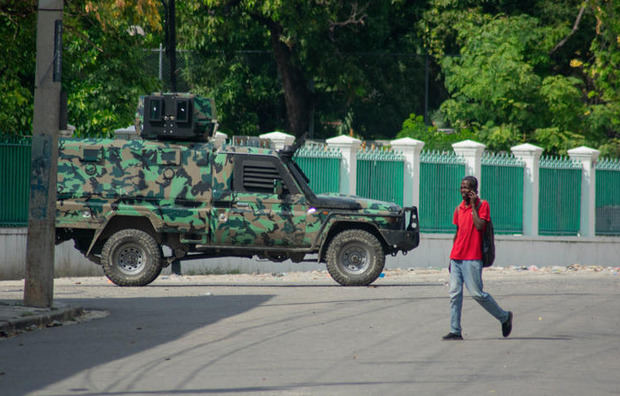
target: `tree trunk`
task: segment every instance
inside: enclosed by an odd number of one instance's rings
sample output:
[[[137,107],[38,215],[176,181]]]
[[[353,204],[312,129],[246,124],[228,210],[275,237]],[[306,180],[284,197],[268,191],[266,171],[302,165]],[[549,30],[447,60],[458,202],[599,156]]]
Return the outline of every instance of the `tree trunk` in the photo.
[[[271,40],[275,59],[282,82],[284,93],[287,112],[287,118],[290,128],[296,137],[301,137],[304,133],[308,132],[313,104],[313,97],[301,70],[293,65],[290,49],[280,40],[281,34],[281,28],[278,26],[270,26]]]

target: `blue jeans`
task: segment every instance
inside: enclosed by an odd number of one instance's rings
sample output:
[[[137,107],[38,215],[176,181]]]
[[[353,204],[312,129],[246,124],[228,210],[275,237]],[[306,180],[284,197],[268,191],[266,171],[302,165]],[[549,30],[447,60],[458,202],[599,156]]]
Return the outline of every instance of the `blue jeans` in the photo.
[[[483,291],[482,272],[483,266],[481,260],[451,260],[450,283],[451,329],[451,333],[460,335],[462,331],[461,326],[461,315],[463,299],[463,282],[472,296],[484,309],[485,309],[503,324],[509,317],[508,312],[499,307],[491,295]]]

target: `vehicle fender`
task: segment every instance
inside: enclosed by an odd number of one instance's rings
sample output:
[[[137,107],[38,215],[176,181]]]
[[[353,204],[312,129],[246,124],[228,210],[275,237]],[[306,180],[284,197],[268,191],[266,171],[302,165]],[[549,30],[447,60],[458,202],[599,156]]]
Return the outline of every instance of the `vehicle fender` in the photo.
[[[375,224],[365,219],[352,217],[349,215],[345,216],[347,217],[335,215],[326,222],[325,223],[321,231],[317,240],[317,244],[319,247],[318,261],[323,262],[329,244],[335,235],[342,231],[354,229],[359,229],[367,231],[374,235],[382,244],[385,248],[386,244],[385,239]]]
[[[161,219],[151,213],[145,208],[135,208],[135,214],[112,212],[107,215],[103,225],[97,229],[86,253],[86,256],[90,255],[94,247],[100,240],[105,239],[115,232],[122,229],[131,228],[140,229],[150,234],[157,240],[161,239],[157,237],[158,231],[162,229],[163,223]]]

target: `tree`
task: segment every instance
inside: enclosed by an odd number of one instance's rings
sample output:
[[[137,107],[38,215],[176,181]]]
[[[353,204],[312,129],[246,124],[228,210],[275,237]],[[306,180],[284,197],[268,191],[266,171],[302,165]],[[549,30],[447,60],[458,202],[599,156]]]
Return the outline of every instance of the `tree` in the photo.
[[[523,141],[547,143],[547,149],[556,152],[571,148],[550,144],[554,139],[538,139],[543,137],[536,131],[544,128],[547,134],[554,130],[565,136],[578,136],[582,129],[582,119],[578,116],[584,113],[584,105],[581,100],[580,79],[549,74],[550,59],[547,55],[556,35],[549,27],[541,25],[538,19],[523,15],[513,17],[489,17],[481,24],[464,21],[457,25],[458,37],[461,46],[460,57],[445,57],[442,64],[446,75],[446,87],[452,93],[451,98],[442,104],[441,110],[455,126],[474,127],[480,130],[480,135],[492,149],[507,149],[512,145]]]
[[[393,137],[410,111],[423,112],[424,55],[420,48],[412,21],[418,19],[423,7],[403,0],[388,2],[325,0],[279,2],[197,0],[183,2],[175,2],[179,29],[178,42],[187,65],[182,67],[182,76],[190,83],[192,91],[215,97],[222,127],[237,134],[253,134],[279,129],[314,132],[316,137],[331,136],[345,117],[349,126],[364,137]],[[162,15],[170,9],[171,1],[141,0],[130,2],[123,0],[76,0],[65,3],[65,12],[63,89],[68,93],[69,122],[77,127],[79,136],[108,135],[116,128],[132,124],[137,96],[163,88],[145,63],[146,48],[158,46],[169,27],[162,30]],[[34,71],[34,42],[28,39],[36,24],[35,0],[15,4],[31,6],[26,17],[10,24],[24,39],[17,40],[14,47],[2,47],[3,51],[23,55],[24,62],[11,62],[12,74],[3,74],[0,79],[15,98],[10,101],[19,112],[4,106],[0,113],[13,123],[22,113],[21,129],[28,133],[30,125]],[[4,42],[11,41],[15,32],[0,31]],[[20,59],[13,55],[2,59]]]
[[[345,2],[337,0],[291,1],[242,1],[202,0],[188,3],[179,26],[179,39],[185,47],[198,53],[209,67],[188,71],[192,86],[199,91],[213,92],[219,105],[223,106],[222,123],[230,129],[248,131],[261,129],[265,125],[261,119],[263,115],[252,111],[252,107],[265,108],[277,122],[275,126],[292,130],[298,136],[308,131],[314,118],[326,122],[343,118],[353,112],[353,123],[362,118],[369,108],[378,116],[401,103],[413,104],[411,92],[399,92],[399,98],[393,98],[383,88],[390,87],[395,91],[412,87],[411,81],[400,85],[398,80],[387,81],[391,71],[394,77],[413,79],[402,70],[402,62],[389,56],[389,49],[402,49],[404,43],[408,51],[413,50],[410,17],[419,8],[398,0],[391,4],[364,0]],[[398,108],[398,125],[411,109]],[[255,60],[272,56],[273,66]],[[371,58],[377,59],[374,66],[368,64]],[[394,126],[392,136],[398,130]],[[261,124],[248,125],[243,122]]]
[[[312,78],[307,71],[310,67],[303,62],[312,56],[319,56],[318,41],[327,41],[327,47],[331,47],[336,31],[344,27],[362,25],[367,17],[365,12],[366,6],[353,3],[349,17],[342,22],[338,17],[339,8],[332,6],[331,2],[310,2],[301,0],[288,2],[266,1],[259,4],[254,1],[236,1],[207,0],[202,4],[197,3],[190,9],[196,23],[192,25],[186,23],[183,28],[186,37],[195,37],[200,35],[200,39],[188,45],[200,51],[241,49],[269,51],[273,55],[282,87],[288,126],[298,137],[308,131],[315,102],[310,82]]]
[[[434,151],[452,151],[452,144],[469,139],[475,139],[476,135],[468,129],[462,128],[457,131],[450,131],[440,130],[434,125],[426,125],[422,116],[414,114],[411,114],[409,118],[403,122],[402,129],[396,137],[403,138],[407,137],[416,139],[424,142],[424,149]]]
[[[3,2],[0,6],[0,40],[4,43],[0,47],[0,93],[0,133],[17,135],[28,134],[32,127],[34,95],[36,22],[36,16],[37,0],[10,0]]]
[[[447,88],[452,96],[441,105],[441,112],[455,127],[475,128],[478,138],[493,149],[506,149],[513,144],[526,141],[541,145],[550,153],[565,153],[567,149],[584,144],[600,148],[604,155],[620,153],[618,142],[620,108],[618,108],[618,61],[620,54],[618,47],[619,30],[618,25],[619,6],[614,1],[562,1],[534,0],[529,2],[507,3],[501,1],[448,3],[436,0],[426,13],[421,25],[431,52],[440,57]],[[445,56],[449,52],[460,53],[457,57]]]
[[[600,148],[603,155],[608,155],[620,157],[620,4],[616,1],[602,0],[588,2],[596,19],[595,36],[590,48],[592,56],[583,60],[583,68],[584,75],[589,89],[587,93],[588,103],[588,123],[591,133],[599,137],[601,142]],[[572,60],[571,64],[578,69],[582,64],[581,59],[577,58]]]
[[[159,14],[159,2],[152,0],[143,0],[131,3],[119,0],[93,1],[87,0],[79,0],[66,3],[65,17],[63,88],[68,92],[68,121],[76,126],[78,136],[110,136],[115,128],[132,126],[139,96],[157,90],[160,86],[156,76],[145,73],[145,47],[159,41],[161,26]]]
[[[155,0],[141,0],[134,2],[115,0],[97,1],[78,0],[65,3],[63,23],[63,67],[62,86],[68,97],[68,118],[70,123],[76,126],[78,136],[109,136],[114,129],[132,124],[139,95],[155,90],[160,86],[155,77],[144,74],[144,46],[159,41],[160,24],[159,3]],[[37,0],[17,1],[11,0],[0,5],[0,40],[11,45],[0,45],[0,89],[4,93],[0,98],[0,114],[1,132],[8,134],[30,134],[32,122],[35,64],[35,40]]]

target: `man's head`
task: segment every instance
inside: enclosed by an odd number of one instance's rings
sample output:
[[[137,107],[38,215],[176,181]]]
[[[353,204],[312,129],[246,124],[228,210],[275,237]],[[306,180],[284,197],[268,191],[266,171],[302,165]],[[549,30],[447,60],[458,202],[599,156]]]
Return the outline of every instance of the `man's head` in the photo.
[[[460,190],[462,197],[465,202],[470,202],[473,193],[476,198],[478,191],[478,183],[477,179],[473,176],[467,176],[462,179]]]

